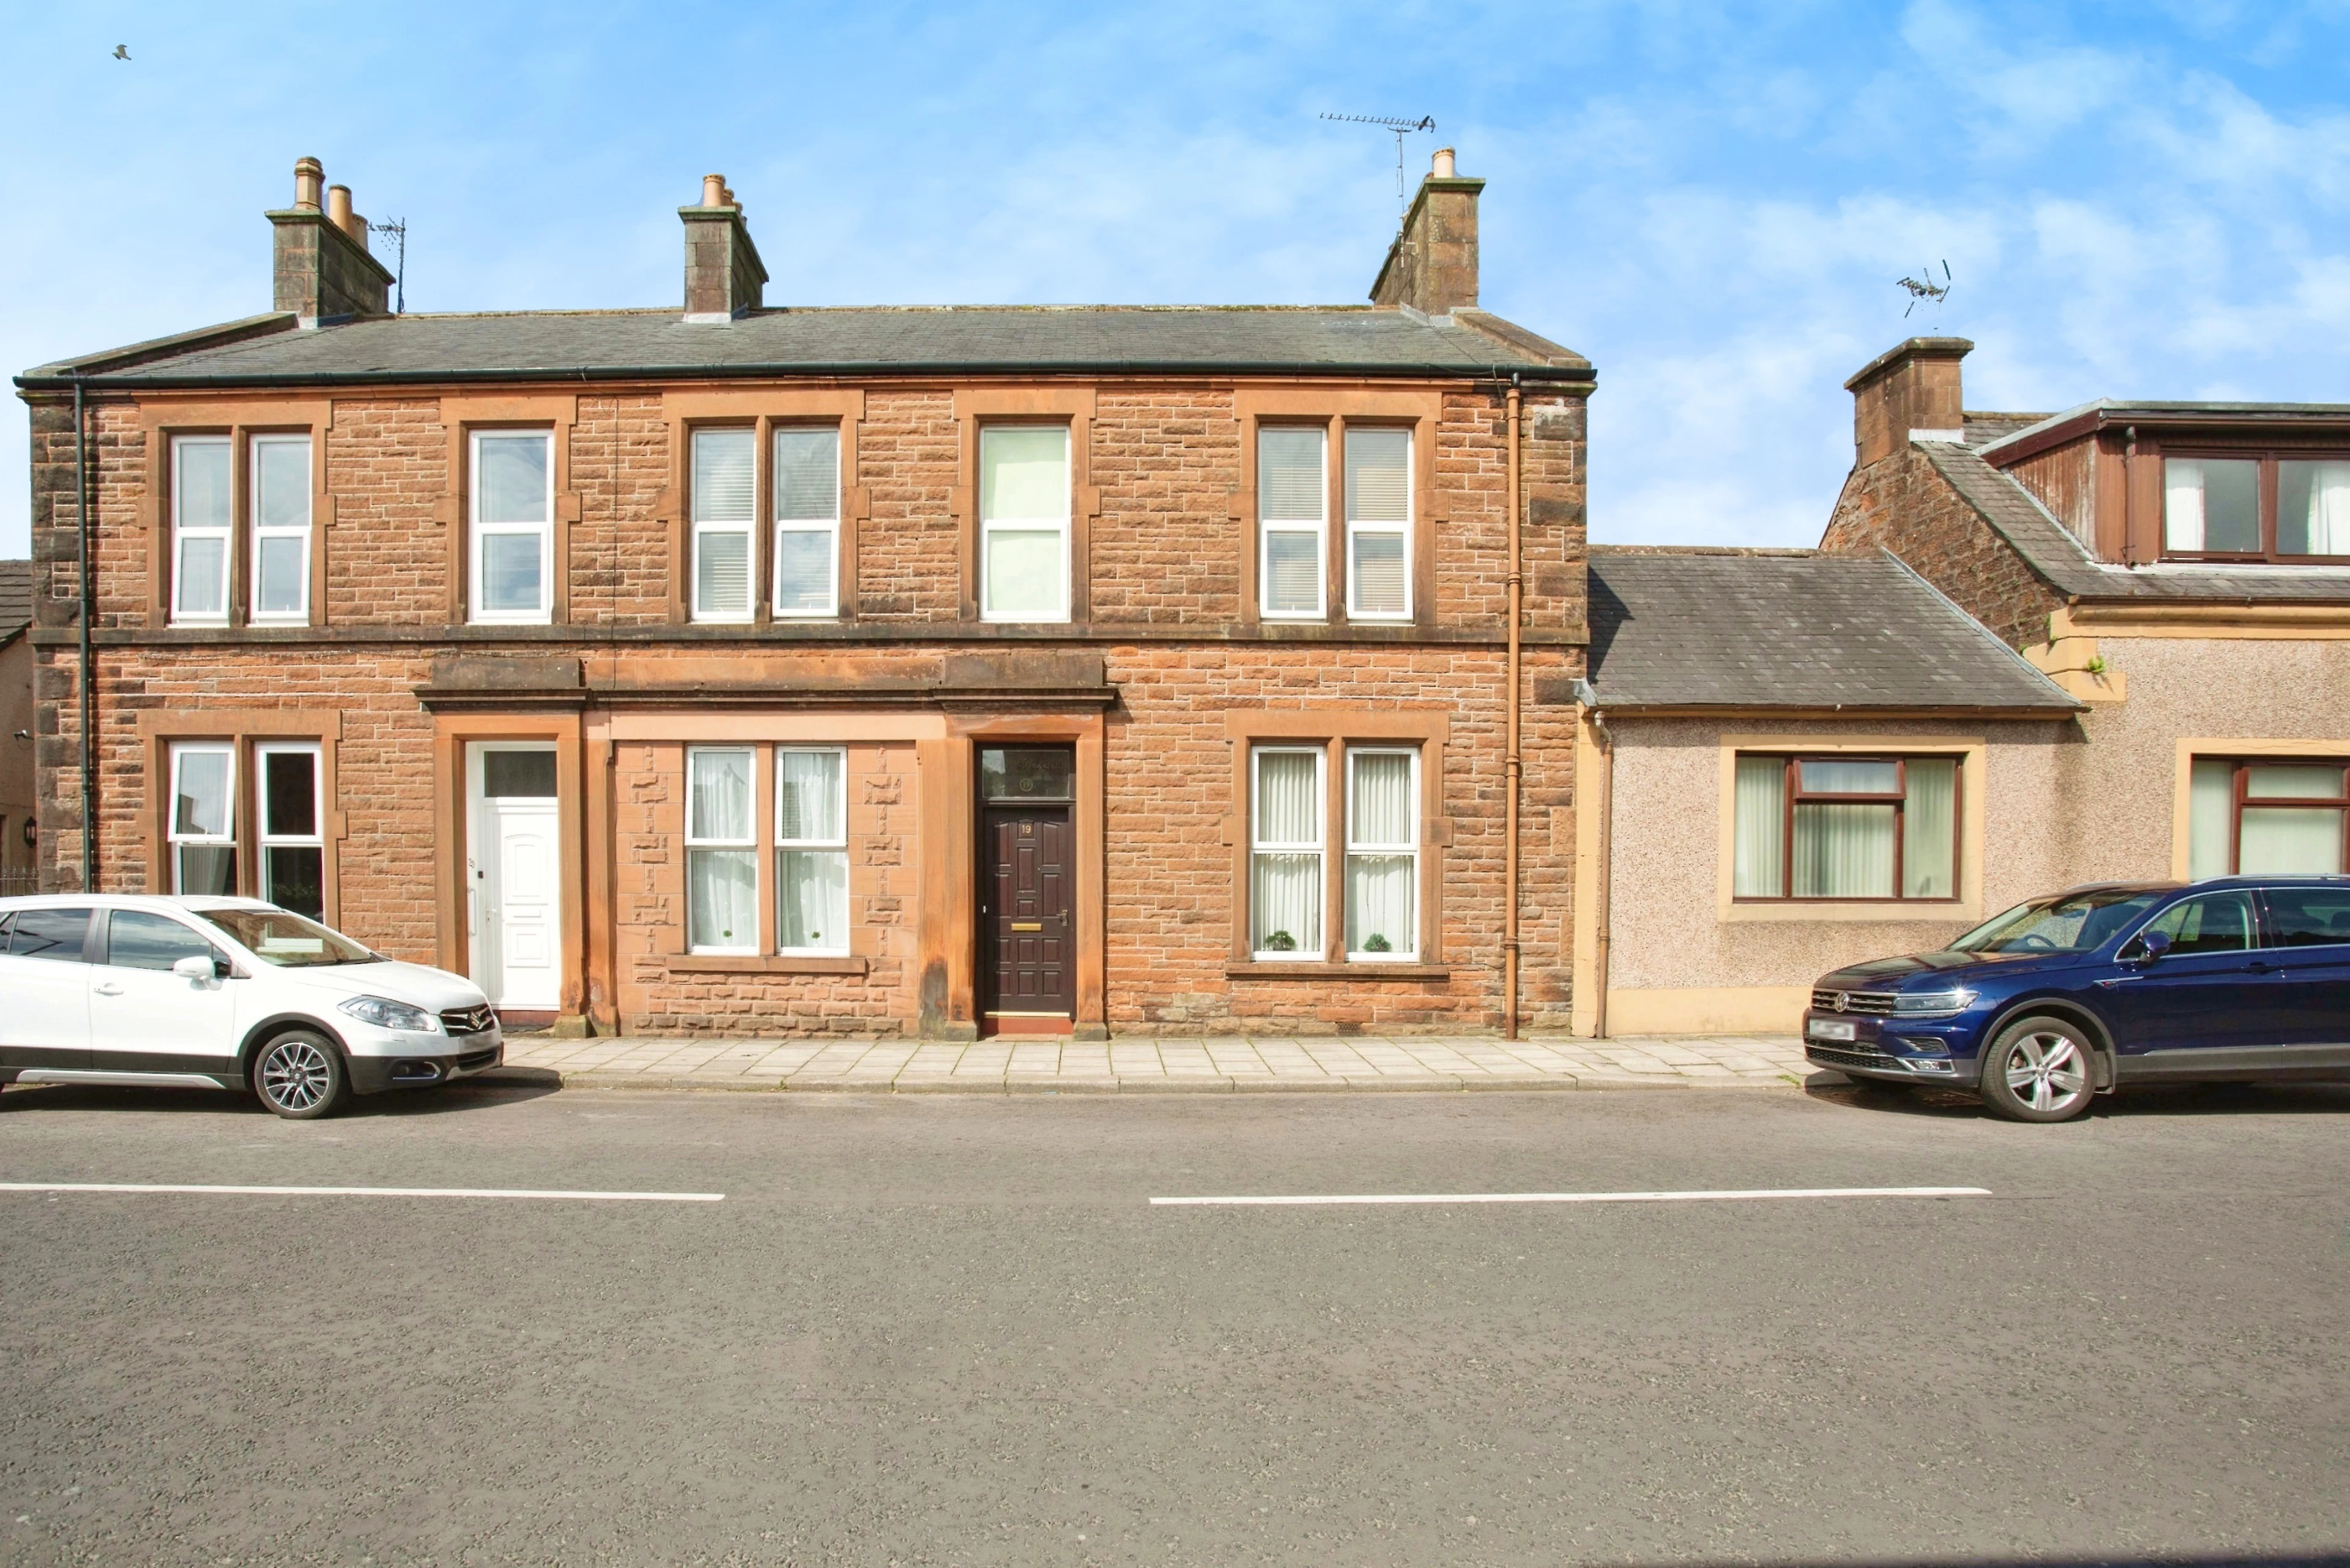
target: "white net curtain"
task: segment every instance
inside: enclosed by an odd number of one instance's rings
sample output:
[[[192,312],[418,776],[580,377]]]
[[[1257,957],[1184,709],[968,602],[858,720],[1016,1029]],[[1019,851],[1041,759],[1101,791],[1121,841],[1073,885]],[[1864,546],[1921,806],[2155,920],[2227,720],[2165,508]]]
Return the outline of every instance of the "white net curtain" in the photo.
[[[1322,755],[1318,752],[1259,750],[1255,754],[1256,781],[1251,898],[1253,949],[1263,955],[1319,958],[1322,952]]]
[[[757,950],[755,864],[753,828],[753,753],[748,751],[702,749],[689,753],[688,819],[689,945],[696,951],[732,952]]]
[[[786,751],[777,753],[778,946],[786,951],[844,952],[848,950],[848,877],[845,825],[845,754],[837,750]]]
[[[1349,752],[1348,851],[1347,867],[1347,946],[1349,955],[1376,960],[1409,958],[1415,951],[1417,899],[1416,811],[1413,757],[1406,752]]]

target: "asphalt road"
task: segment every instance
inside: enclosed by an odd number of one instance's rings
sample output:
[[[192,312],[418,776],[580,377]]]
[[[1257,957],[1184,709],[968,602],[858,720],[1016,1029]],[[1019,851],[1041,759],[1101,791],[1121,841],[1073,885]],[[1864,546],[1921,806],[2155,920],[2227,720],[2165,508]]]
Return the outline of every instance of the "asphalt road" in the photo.
[[[2350,1090],[2220,1090],[2141,1096],[2054,1129],[1995,1123],[1964,1106],[1797,1092],[972,1098],[474,1091],[381,1103],[326,1125],[283,1124],[231,1097],[38,1089],[0,1095],[0,1180],[723,1191],[719,1203],[0,1192],[0,1561],[34,1563],[1474,1563],[2225,1558],[2305,1562],[2350,1544]],[[1981,1185],[1991,1198],[1495,1206],[1167,1208],[1151,1196],[1623,1190]]]

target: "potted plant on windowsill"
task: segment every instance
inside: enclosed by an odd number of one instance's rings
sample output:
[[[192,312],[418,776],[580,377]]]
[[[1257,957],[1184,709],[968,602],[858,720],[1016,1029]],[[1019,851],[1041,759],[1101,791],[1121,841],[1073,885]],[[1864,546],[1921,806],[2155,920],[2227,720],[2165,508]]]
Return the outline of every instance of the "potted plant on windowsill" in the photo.
[[[1392,951],[1392,943],[1381,933],[1373,933],[1365,940],[1363,950],[1367,952],[1386,953]]]
[[[1295,937],[1287,930],[1277,930],[1269,934],[1265,940],[1266,950],[1284,952],[1294,951],[1297,945]]]

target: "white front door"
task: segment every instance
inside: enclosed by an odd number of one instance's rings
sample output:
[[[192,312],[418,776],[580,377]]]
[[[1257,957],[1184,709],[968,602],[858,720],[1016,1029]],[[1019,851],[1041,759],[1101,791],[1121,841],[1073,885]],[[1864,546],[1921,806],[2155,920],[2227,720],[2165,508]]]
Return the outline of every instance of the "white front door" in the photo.
[[[471,975],[494,1006],[523,1011],[552,1011],[558,1007],[562,987],[559,845],[553,750],[541,747],[479,746],[472,757],[473,827],[468,865]]]

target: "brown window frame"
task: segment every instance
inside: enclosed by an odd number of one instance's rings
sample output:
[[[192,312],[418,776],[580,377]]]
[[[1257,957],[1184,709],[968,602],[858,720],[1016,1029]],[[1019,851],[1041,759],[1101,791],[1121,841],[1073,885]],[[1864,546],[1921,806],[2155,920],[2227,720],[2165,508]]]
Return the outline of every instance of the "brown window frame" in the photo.
[[[1774,895],[1731,894],[1732,904],[1770,905],[1858,904],[1932,906],[1961,904],[1965,866],[1961,858],[1965,816],[1965,757],[1948,753],[1790,753],[1744,751],[1733,753],[1733,763],[1749,757],[1778,759],[1783,765],[1781,824],[1781,893]],[[1793,891],[1795,870],[1795,814],[1800,805],[1890,805],[1893,810],[1892,895],[1797,895]],[[1911,897],[1903,893],[1906,867],[1906,809],[1908,763],[1918,761],[1948,761],[1953,763],[1950,861],[1951,893],[1939,897]],[[1895,793],[1804,791],[1801,784],[1801,767],[1804,763],[1891,763],[1897,768]],[[1735,823],[1731,852],[1735,855]]]
[[[2228,849],[2228,876],[2244,875],[2240,869],[2243,813],[2249,805],[2260,808],[2333,808],[2345,813],[2343,861],[2336,870],[2350,875],[2350,759],[2335,756],[2231,756],[2198,753],[2193,762],[2225,762],[2232,767]],[[2334,797],[2251,797],[2248,793],[2250,770],[2255,766],[2326,766],[2331,765],[2343,774],[2343,789]]]
[[[2277,448],[2230,448],[2222,445],[2166,444],[2159,451],[2157,489],[2156,529],[2159,559],[2166,561],[2276,564],[2341,566],[2350,563],[2350,556],[2336,555],[2287,554],[2278,551],[2279,463],[2287,461],[2350,462],[2350,451]],[[2199,462],[2226,461],[2257,462],[2256,493],[2261,542],[2259,551],[2173,551],[2168,543],[2167,463],[2173,459]]]

